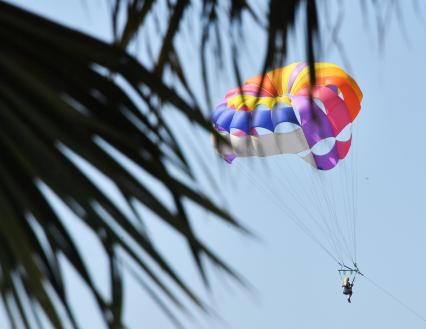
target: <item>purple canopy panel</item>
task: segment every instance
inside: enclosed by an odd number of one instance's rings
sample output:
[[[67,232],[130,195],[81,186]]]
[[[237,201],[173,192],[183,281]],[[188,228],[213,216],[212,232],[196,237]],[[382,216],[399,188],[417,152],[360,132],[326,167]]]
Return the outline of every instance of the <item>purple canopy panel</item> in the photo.
[[[312,153],[313,157],[318,169],[323,170],[329,170],[335,167],[337,164],[339,160],[339,156],[337,148],[337,145],[335,144],[331,151],[328,153],[324,155],[317,155]]]
[[[309,146],[311,148],[320,141],[326,138],[332,137],[336,137],[333,131],[333,128],[327,116],[315,103],[311,103],[308,96],[294,96],[292,99],[292,104],[295,110],[299,111],[301,122],[301,126]],[[337,163],[339,159],[338,151],[336,145],[334,145],[330,152],[324,155],[320,155],[312,154],[319,169],[326,170],[333,168]]]
[[[290,75],[288,82],[287,93],[291,93],[290,92],[295,80],[299,74],[307,65],[307,63],[303,62],[299,62],[301,63],[298,63]]]

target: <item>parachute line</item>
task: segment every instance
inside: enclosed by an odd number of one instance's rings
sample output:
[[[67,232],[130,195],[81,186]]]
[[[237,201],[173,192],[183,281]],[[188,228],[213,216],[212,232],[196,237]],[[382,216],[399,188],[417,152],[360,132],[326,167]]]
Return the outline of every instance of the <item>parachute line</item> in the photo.
[[[286,188],[287,192],[291,194],[295,202],[299,204],[299,206],[305,210],[309,218],[314,222],[330,245],[334,248],[334,250],[340,259],[343,260],[341,256],[339,256],[341,248],[329,224],[325,218],[323,212],[319,210],[319,214],[323,223],[325,223],[325,229],[312,213],[308,207],[304,206],[300,200],[304,200],[300,193],[301,192],[297,193],[298,189],[293,189],[289,181],[287,181],[283,178],[286,177],[289,179],[288,176],[282,175],[284,176],[278,175],[278,180],[281,181],[280,185]],[[315,198],[317,194],[313,193],[311,189],[308,189],[307,194],[310,198],[313,204],[317,203],[319,205],[321,202],[319,197]],[[287,166],[290,172],[290,177],[297,177],[298,175],[291,166]],[[287,170],[277,163],[279,162],[274,161],[275,166],[278,166],[279,171],[284,172]],[[311,178],[306,175],[307,179]]]
[[[345,255],[348,259],[352,259],[351,252],[344,234],[341,227],[336,210],[336,206],[335,199],[331,196],[334,196],[333,187],[332,181],[330,181],[331,197],[329,191],[329,190],[324,179],[321,175],[323,173],[318,173],[318,175],[314,173],[314,177],[316,178],[318,183],[322,188],[323,193],[319,193],[324,196],[324,199],[328,209],[328,213],[331,219],[331,221],[335,229],[336,236],[341,237],[341,245],[343,252],[344,250]],[[343,258],[342,261],[343,263]]]
[[[320,242],[320,241],[304,223],[300,219],[293,211],[278,199],[275,193],[271,190],[262,184],[256,181],[255,175],[250,175],[245,171],[245,167],[241,166],[243,174],[247,177],[246,178],[252,182],[252,184],[261,189],[266,193],[264,194],[269,194],[270,198],[279,209],[284,213],[290,216],[287,216],[294,224],[298,226],[301,231],[303,232],[324,251],[336,262],[339,263],[339,261],[325,245]]]

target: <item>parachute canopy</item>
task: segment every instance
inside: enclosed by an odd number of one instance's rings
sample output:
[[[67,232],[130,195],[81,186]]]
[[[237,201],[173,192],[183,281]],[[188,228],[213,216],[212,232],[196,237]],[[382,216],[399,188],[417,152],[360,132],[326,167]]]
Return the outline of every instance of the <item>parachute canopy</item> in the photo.
[[[340,159],[344,159],[350,148],[352,136],[351,125],[359,113],[362,93],[356,82],[343,70],[336,65],[328,63],[315,63],[316,84],[310,89],[309,65],[304,62],[298,62],[269,72],[263,76],[256,76],[244,82],[243,86],[232,89],[218,105],[212,114],[212,122],[216,130],[228,140],[229,145],[219,145],[218,152],[230,163],[237,157],[246,157],[257,156],[262,157],[280,154],[297,154],[316,168],[326,170],[334,168]],[[313,101],[309,96],[310,91]]]

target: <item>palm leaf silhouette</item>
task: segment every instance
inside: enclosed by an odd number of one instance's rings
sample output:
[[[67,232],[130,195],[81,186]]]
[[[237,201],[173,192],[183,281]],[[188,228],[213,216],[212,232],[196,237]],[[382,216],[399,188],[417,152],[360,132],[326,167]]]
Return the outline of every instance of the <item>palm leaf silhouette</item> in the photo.
[[[184,203],[188,200],[214,214],[218,218],[244,233],[249,233],[235,218],[197,190],[192,168],[183,151],[184,146],[177,142],[173,128],[164,118],[161,107],[172,106],[195,125],[211,132],[206,109],[199,107],[174,41],[193,2],[186,0],[168,2],[168,22],[158,54],[154,54],[151,66],[146,66],[125,50],[150,17],[155,16],[157,0],[116,0],[110,5],[114,42],[110,44],[4,2],[0,2],[0,230],[0,293],[12,327],[32,328],[43,312],[54,328],[63,328],[65,319],[75,328],[80,328],[68,301],[60,258],[66,258],[93,294],[105,322],[111,328],[122,328],[123,282],[123,263],[119,254],[124,253],[136,266],[136,270],[128,269],[177,326],[181,325],[167,306],[171,303],[183,310],[182,300],[164,283],[159,271],[167,276],[199,310],[208,311],[203,302],[169,264],[152,243],[136,206],[141,203],[186,240],[204,282],[209,284],[201,257],[208,259],[237,280],[244,282],[242,278],[209,249],[192,229]],[[264,9],[267,13],[266,20],[244,0],[227,1],[229,9],[227,20],[237,29],[246,13],[254,23],[264,27],[268,36],[267,51],[263,71],[283,60],[286,53],[286,40],[289,28],[294,25],[296,11],[305,1],[271,0]],[[107,299],[98,290],[78,245],[78,240],[63,223],[62,215],[55,203],[69,210],[97,236],[108,256],[111,287],[111,296]],[[216,0],[200,0],[202,29],[199,54],[202,65],[202,78],[208,104],[210,100],[206,55],[210,41],[216,43],[215,52],[219,60],[225,56],[223,45],[236,49],[239,41],[224,38],[218,18],[224,10]],[[314,61],[314,44],[317,25],[315,0],[309,0],[305,3],[308,29],[307,46],[309,63]],[[163,197],[137,176],[140,170],[162,185],[175,203],[172,209],[164,202]],[[170,87],[163,76],[166,69],[177,79],[186,95]],[[122,201],[118,203],[96,176],[115,185]],[[187,178],[179,180],[169,171],[171,165]],[[234,53],[234,72],[239,81],[241,74]],[[151,281],[145,283],[137,273],[142,271]],[[124,11],[126,19],[120,26],[119,14]]]

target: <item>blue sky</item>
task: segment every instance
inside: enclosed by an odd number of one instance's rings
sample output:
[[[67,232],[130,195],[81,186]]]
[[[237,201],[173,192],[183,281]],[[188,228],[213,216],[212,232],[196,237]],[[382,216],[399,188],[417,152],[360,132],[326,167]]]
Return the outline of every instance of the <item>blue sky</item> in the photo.
[[[426,286],[421,283],[426,267],[424,261],[426,224],[424,210],[426,176],[424,172],[425,154],[424,150],[426,113],[423,99],[426,68],[422,61],[426,56],[424,37],[426,30],[426,7],[422,12],[410,6],[401,7],[402,24],[394,13],[389,17],[383,15],[385,36],[383,45],[379,45],[375,14],[371,7],[369,16],[364,18],[358,1],[347,1],[339,13],[337,2],[329,0],[328,18],[332,21],[343,14],[343,23],[339,34],[348,62],[344,61],[335,46],[328,46],[329,35],[324,29],[322,61],[335,62],[350,72],[357,81],[364,94],[361,113],[357,120],[356,142],[358,189],[358,222],[357,241],[359,266],[366,274],[426,318]],[[198,144],[218,181],[224,182],[217,200],[225,199],[229,208],[260,237],[259,241],[242,236],[198,209],[191,209],[197,232],[226,260],[248,279],[253,287],[250,291],[243,289],[209,266],[214,293],[206,293],[183,242],[153,217],[148,222],[151,233],[159,249],[170,256],[170,262],[209,302],[221,319],[197,315],[194,320],[182,317],[188,328],[233,328],[237,329],[314,328],[423,328],[424,323],[366,280],[360,279],[356,284],[352,305],[347,304],[340,290],[336,264],[289,220],[262,192],[245,180],[238,169],[217,161],[208,136],[199,132],[200,139]],[[103,39],[110,40],[110,26],[104,1],[41,1],[37,3],[22,0],[15,2]],[[131,328],[172,328],[171,324],[130,277],[126,289],[126,318]],[[82,227],[78,227],[71,214],[65,213],[66,221],[78,235],[102,287],[108,287],[108,278],[105,273],[106,263],[94,238]],[[240,57],[245,79],[260,73],[263,52],[258,50],[265,44],[265,37],[256,27],[246,26],[248,48]],[[76,302],[83,328],[102,328],[102,322],[94,315],[94,306],[75,274],[70,269],[67,274],[72,299]],[[299,24],[294,37],[290,38],[288,63],[304,59],[303,28]],[[183,43],[178,46],[189,53],[185,65],[194,78],[191,83],[202,98],[199,70],[190,62],[195,50]],[[235,81],[223,78],[213,84],[213,99],[218,100],[235,85]],[[277,183],[272,188],[285,201],[287,196]],[[279,176],[280,172],[271,166],[269,177]],[[187,124],[176,117],[176,121],[186,130]],[[218,194],[204,184],[207,193]],[[209,63],[214,71],[216,63],[212,59]],[[324,9],[320,8],[322,18],[326,19]],[[176,114],[170,110],[170,116],[174,119]],[[205,181],[199,168],[200,179]],[[183,134],[182,141],[188,140]]]

